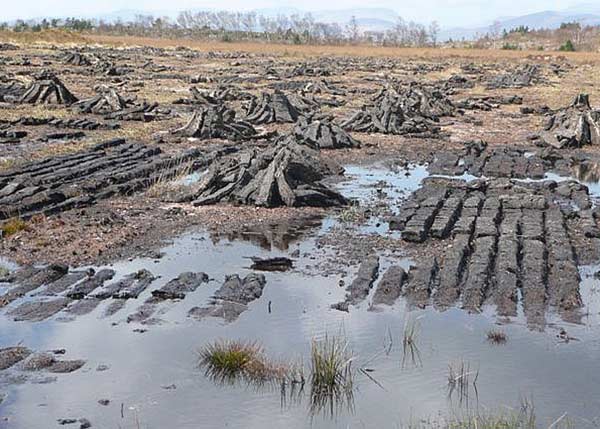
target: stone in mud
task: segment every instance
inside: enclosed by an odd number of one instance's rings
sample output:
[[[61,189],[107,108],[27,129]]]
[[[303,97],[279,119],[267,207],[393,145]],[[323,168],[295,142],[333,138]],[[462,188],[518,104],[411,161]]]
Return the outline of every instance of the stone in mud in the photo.
[[[70,299],[61,297],[53,300],[37,301],[31,301],[23,303],[10,311],[7,314],[12,317],[14,321],[31,321],[35,322],[44,320],[56,314],[67,307],[70,303],[74,302]]]
[[[257,132],[251,124],[247,122],[237,120],[235,111],[228,109],[223,106],[209,106],[205,108],[200,108],[195,111],[186,125],[181,128],[173,130],[171,134],[202,139],[222,139],[236,141],[247,139],[257,135]]]
[[[121,111],[131,106],[132,102],[124,98],[113,88],[103,86],[97,89],[98,94],[88,99],[79,101],[71,106],[81,113],[91,114],[90,113],[102,115]]]
[[[379,269],[379,257],[375,255],[370,255],[361,263],[355,278],[352,282],[346,289],[348,293],[346,297],[346,301],[353,305],[358,304],[366,298],[378,275]]]
[[[293,123],[297,121],[301,114],[297,107],[292,104],[288,98],[283,92],[276,90],[273,94],[266,93],[262,93],[260,100],[253,98],[246,108],[246,116],[245,120],[253,124],[282,123]]]
[[[18,101],[19,103],[28,104],[46,104],[69,105],[75,103],[77,99],[53,73],[45,72],[36,77],[35,81],[30,85]]]
[[[372,303],[374,305],[378,305],[382,304],[389,305],[393,305],[399,296],[401,295],[403,286],[407,278],[407,274],[404,269],[395,265],[388,268],[379,282],[373,296]]]
[[[342,205],[347,202],[340,194],[331,190],[320,182],[330,172],[321,162],[318,152],[292,140],[287,139],[278,142],[261,151],[251,149],[213,163],[199,185],[194,197],[194,205],[213,204],[220,201],[229,201],[247,205],[254,205],[268,207],[288,206],[292,207],[307,206],[317,206],[326,207]]]
[[[152,291],[152,296],[155,301],[174,299],[184,299],[186,293],[195,291],[201,285],[208,282],[209,278],[207,274],[202,272],[195,273],[193,272],[186,272],[181,274],[176,278],[170,281],[165,285],[159,289]]]
[[[0,348],[0,371],[7,369],[22,361],[33,353],[30,349],[22,346],[16,346],[14,347]]]
[[[326,149],[356,148],[360,147],[360,143],[338,125],[330,119],[312,119],[308,120],[302,116],[294,127],[293,133],[298,140],[314,148]]]
[[[586,145],[596,145],[600,144],[600,111],[592,109],[589,102],[589,96],[586,94],[579,94],[572,103],[571,105],[559,111],[549,119],[544,131],[540,135],[541,139],[547,144],[555,148],[574,147],[582,147]]]
[[[85,297],[93,291],[102,286],[107,281],[113,278],[115,274],[115,271],[111,269],[101,269],[91,277],[75,285],[72,289],[67,292],[66,296],[71,299],[80,300]]]
[[[291,259],[284,257],[277,257],[264,259],[262,258],[254,257],[250,259],[252,260],[251,270],[261,271],[286,271],[290,270],[293,266],[293,262]]]

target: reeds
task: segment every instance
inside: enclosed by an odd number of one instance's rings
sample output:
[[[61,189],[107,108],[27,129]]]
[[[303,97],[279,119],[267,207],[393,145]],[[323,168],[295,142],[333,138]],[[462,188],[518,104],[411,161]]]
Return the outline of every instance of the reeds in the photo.
[[[461,405],[464,403],[468,405],[471,390],[471,386],[477,397],[477,382],[479,375],[479,370],[472,371],[469,363],[464,360],[460,360],[457,362],[449,364],[448,369],[448,398],[451,399],[456,394]]]
[[[417,344],[419,329],[418,319],[407,318],[405,322],[403,333],[403,350],[402,365],[404,368],[409,359],[413,363],[411,364],[420,366],[422,362],[420,351]]]
[[[313,340],[311,350],[311,415],[323,412],[331,416],[335,415],[338,408],[345,405],[351,409],[353,408],[353,373],[352,368],[353,356],[349,348],[348,342],[342,337],[333,337],[326,335],[324,339],[319,341]]]

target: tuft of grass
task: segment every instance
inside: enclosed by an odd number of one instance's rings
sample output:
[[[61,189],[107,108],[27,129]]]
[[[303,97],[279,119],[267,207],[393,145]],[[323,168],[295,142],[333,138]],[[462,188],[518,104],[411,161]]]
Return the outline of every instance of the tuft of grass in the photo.
[[[28,223],[20,218],[15,217],[10,219],[3,223],[1,227],[2,235],[6,237],[13,235],[28,228]]]
[[[311,415],[324,411],[333,417],[337,408],[345,404],[352,409],[353,402],[353,375],[352,366],[353,356],[349,348],[348,342],[343,337],[331,337],[327,335],[320,341],[313,340],[311,350]]]
[[[171,195],[180,191],[187,186],[182,183],[185,177],[192,173],[193,169],[193,162],[188,161],[175,165],[168,165],[160,171],[150,181],[149,186],[146,192],[147,196],[151,198],[159,198]]]
[[[254,342],[232,341],[218,341],[204,347],[200,352],[200,366],[205,368],[207,376],[218,382],[233,384],[238,381],[245,381],[246,383],[260,386],[269,383],[281,384],[283,390],[287,384],[304,384],[304,376],[301,369],[294,366],[274,362],[266,357],[261,346]]]
[[[500,330],[494,329],[487,331],[486,337],[487,335],[487,340],[492,343],[498,345],[506,343],[508,339],[508,337],[506,333]]]

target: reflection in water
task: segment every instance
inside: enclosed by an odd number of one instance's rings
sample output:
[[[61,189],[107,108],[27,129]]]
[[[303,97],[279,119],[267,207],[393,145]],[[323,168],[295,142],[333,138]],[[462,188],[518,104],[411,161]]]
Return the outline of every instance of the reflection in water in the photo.
[[[583,182],[596,183],[600,182],[600,163],[591,161],[584,161],[573,166],[573,174],[575,178]]]
[[[452,403],[456,399],[459,407],[470,408],[470,402],[471,392],[475,395],[476,403],[478,403],[478,396],[477,381],[479,377],[479,369],[475,370],[471,370],[470,363],[463,360],[449,364],[448,373],[448,400]]]
[[[234,230],[223,232],[215,232],[211,233],[211,239],[215,245],[222,239],[233,241],[239,240],[249,242],[269,251],[276,249],[282,251],[288,250],[290,245],[298,241],[306,234],[312,230],[320,227],[322,223],[322,218],[318,217],[295,220],[291,220],[287,222],[262,224],[241,230]]]

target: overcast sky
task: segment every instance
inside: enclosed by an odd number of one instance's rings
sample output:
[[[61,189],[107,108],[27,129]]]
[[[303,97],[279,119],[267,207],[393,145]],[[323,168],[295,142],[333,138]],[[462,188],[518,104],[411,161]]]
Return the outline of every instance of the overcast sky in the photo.
[[[423,22],[437,20],[444,25],[461,26],[488,22],[497,17],[506,16],[516,16],[546,10],[560,10],[588,0],[418,0],[376,0],[372,1],[358,0],[331,0],[324,2],[320,0],[304,0],[298,1],[282,0],[121,0],[1,0],[2,6],[2,19],[7,20],[45,16],[86,15],[103,14],[124,9],[137,9],[151,11],[162,11],[166,9],[172,11],[194,8],[212,8],[234,10],[246,10],[260,8],[295,7],[305,10],[342,9],[359,7],[364,8],[381,7],[393,9],[407,19]]]

